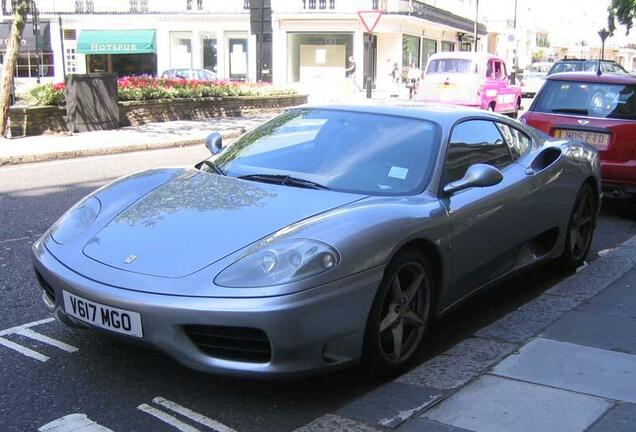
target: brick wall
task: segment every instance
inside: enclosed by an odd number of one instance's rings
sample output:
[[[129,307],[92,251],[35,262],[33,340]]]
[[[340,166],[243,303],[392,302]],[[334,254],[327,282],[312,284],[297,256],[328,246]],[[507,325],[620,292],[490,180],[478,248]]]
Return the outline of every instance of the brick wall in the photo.
[[[284,95],[263,97],[252,96],[176,99],[141,101],[129,101],[119,102],[120,126],[134,126],[152,122],[157,122],[179,120],[193,120],[229,116],[238,116],[290,107],[306,103],[307,95]],[[10,111],[11,137],[38,135],[46,133],[68,132],[65,119],[66,111],[64,107],[44,106],[40,107],[12,107]]]

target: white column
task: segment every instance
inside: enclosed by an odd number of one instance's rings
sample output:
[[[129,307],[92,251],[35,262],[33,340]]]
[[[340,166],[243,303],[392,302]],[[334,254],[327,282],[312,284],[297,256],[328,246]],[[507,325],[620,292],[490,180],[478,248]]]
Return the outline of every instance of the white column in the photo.
[[[171,46],[170,41],[170,34],[168,29],[164,28],[159,28],[156,32],[157,68],[157,72],[159,75],[166,70],[170,69],[170,57],[171,55],[170,50]]]
[[[59,22],[56,18],[56,20],[51,20],[49,30],[50,28],[50,41],[53,52],[54,60],[54,82],[64,82],[64,74],[63,76],[65,58],[64,53],[62,47],[62,41],[60,35],[60,31]]]
[[[227,47],[226,40],[223,28],[219,28],[216,33],[217,43],[217,77],[220,79],[229,79],[226,66],[226,57]]]
[[[277,85],[283,85],[288,82],[287,77],[288,63],[290,60],[287,45],[287,35],[285,31],[280,28],[280,21],[276,21],[272,23],[273,28],[272,43],[272,51],[273,83]]]
[[[199,30],[193,30],[192,33],[191,45],[192,47],[192,68],[198,69],[202,69],[203,65],[203,54],[200,34]]]
[[[256,35],[248,34],[247,44],[248,44],[247,52],[248,58],[247,57],[248,65],[248,81],[255,82],[256,80],[256,50],[257,52]]]

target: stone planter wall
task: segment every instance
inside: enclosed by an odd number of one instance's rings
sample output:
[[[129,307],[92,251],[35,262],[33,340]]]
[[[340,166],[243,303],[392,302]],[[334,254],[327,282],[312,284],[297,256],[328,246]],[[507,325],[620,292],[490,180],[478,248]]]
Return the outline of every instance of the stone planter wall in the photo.
[[[283,95],[266,97],[254,96],[220,97],[135,101],[119,101],[119,108],[120,126],[134,126],[152,122],[158,122],[180,120],[197,120],[217,117],[246,115],[253,113],[275,110],[307,103],[307,95]],[[45,106],[35,107],[12,107],[10,113],[11,137],[39,135],[41,134],[67,132],[65,107]]]

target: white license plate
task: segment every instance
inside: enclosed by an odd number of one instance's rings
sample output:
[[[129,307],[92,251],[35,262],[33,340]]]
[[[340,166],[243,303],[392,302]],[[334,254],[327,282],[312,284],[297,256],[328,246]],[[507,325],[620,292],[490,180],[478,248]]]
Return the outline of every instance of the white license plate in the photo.
[[[132,336],[143,337],[141,318],[139,313],[113,307],[94,302],[63,291],[64,307],[66,313],[80,320],[93,325],[116,332]]]

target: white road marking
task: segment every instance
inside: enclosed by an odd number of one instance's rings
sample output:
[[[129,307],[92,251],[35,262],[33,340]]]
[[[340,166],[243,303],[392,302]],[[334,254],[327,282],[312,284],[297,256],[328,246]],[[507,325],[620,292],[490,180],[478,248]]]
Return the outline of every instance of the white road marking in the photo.
[[[34,350],[21,345],[5,338],[2,336],[15,335],[20,335],[50,345],[67,352],[72,353],[77,352],[78,348],[50,337],[31,330],[31,328],[37,326],[55,321],[54,317],[44,319],[24,324],[0,331],[0,344],[6,347],[14,350],[26,356],[42,362],[49,360],[49,357]]]
[[[73,346],[41,334],[34,331],[28,328],[24,328],[15,333],[50,345],[51,345],[70,353],[77,352],[79,349]]]
[[[14,350],[24,355],[32,358],[37,360],[41,362],[45,362],[50,358],[48,357],[28,348],[22,346],[9,340],[0,337],[0,345],[4,345],[4,346]]]
[[[0,331],[0,336],[4,336],[9,334],[13,334],[22,329],[28,328],[55,321],[55,319],[53,318],[48,318],[36,321],[17,326],[7,329]]]
[[[181,421],[175,417],[164,412],[156,408],[146,404],[141,404],[136,408],[172,426],[182,432],[201,432],[200,430],[193,427]]]
[[[113,432],[112,430],[98,424],[94,421],[87,417],[87,415],[82,413],[74,413],[60,418],[46,424],[38,428],[38,432]]]
[[[235,430],[221,423],[173,402],[162,397],[154,397],[153,402],[194,421],[210,428],[217,432],[236,432]]]

